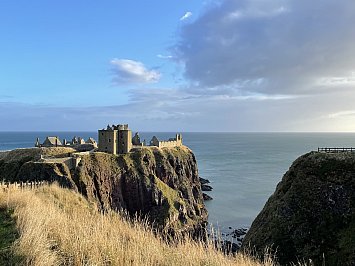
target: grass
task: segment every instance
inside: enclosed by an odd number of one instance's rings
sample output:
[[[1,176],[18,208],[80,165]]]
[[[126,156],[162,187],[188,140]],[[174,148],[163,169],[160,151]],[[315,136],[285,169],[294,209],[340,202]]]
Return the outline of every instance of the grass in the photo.
[[[12,246],[18,236],[18,231],[17,233],[16,225],[14,220],[11,216],[12,212],[11,211],[4,208],[0,208],[0,265],[14,265],[15,262],[20,262],[20,258],[16,257],[14,253],[12,251]]]
[[[84,197],[73,191],[53,185],[33,190],[24,191],[16,190],[7,193],[0,191],[1,225],[1,233],[2,245],[6,248],[10,248],[14,254],[23,259],[22,265],[182,265],[186,266],[191,265],[245,265],[249,266],[260,265],[273,265],[273,261],[269,258],[261,263],[246,255],[227,256],[215,249],[213,243],[197,242],[188,238],[176,239],[175,244],[168,244],[148,226],[145,222],[138,219],[129,219],[124,215],[113,212],[103,214],[97,211],[96,205],[91,205]],[[18,239],[14,240],[18,231]],[[13,209],[13,213],[7,211]],[[16,227],[13,221],[16,220]]]

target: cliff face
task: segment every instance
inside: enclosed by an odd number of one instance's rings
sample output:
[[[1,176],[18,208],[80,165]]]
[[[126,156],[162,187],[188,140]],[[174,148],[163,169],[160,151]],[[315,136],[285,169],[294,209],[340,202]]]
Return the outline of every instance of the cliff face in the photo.
[[[184,230],[196,230],[207,220],[207,212],[204,205],[199,181],[196,161],[192,152],[185,147],[159,149],[146,148],[124,155],[116,156],[103,153],[99,153],[83,156],[81,161],[74,175],[74,180],[79,190],[91,200],[97,200],[102,209],[125,209],[132,213],[138,212],[144,215],[148,215],[149,219],[163,229]]]
[[[0,157],[0,176],[8,176],[11,172],[11,181],[44,180],[57,181],[62,185],[73,188],[83,194],[91,201],[95,201],[102,210],[127,210],[130,214],[139,213],[147,216],[149,220],[161,229],[173,232],[185,231],[196,232],[207,222],[207,212],[203,201],[196,160],[194,155],[186,146],[171,148],[144,148],[125,155],[114,155],[103,153],[80,154],[81,161],[76,169],[69,169],[66,164],[53,160],[51,162],[38,160],[38,154],[32,156],[16,157],[20,160],[10,161]]]
[[[242,248],[255,247],[256,253],[262,256],[265,247],[272,247],[282,265],[299,260],[310,259],[318,266],[325,260],[326,265],[355,265],[355,154],[347,153],[329,154],[312,152],[300,157],[294,162],[277,187],[275,192],[269,199],[260,213],[254,221],[249,231],[244,239]]]

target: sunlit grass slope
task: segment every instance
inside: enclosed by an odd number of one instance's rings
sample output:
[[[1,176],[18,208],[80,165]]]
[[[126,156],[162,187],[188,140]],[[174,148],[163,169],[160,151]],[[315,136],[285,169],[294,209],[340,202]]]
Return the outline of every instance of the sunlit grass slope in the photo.
[[[103,214],[97,211],[96,207],[88,203],[84,197],[75,192],[53,185],[48,187],[42,187],[36,190],[0,192],[0,209],[5,209],[13,211],[12,217],[16,222],[19,238],[11,245],[16,258],[23,258],[22,265],[184,265],[272,265],[272,260],[260,263],[246,256],[240,254],[235,257],[225,255],[213,248],[213,244],[207,244],[190,240],[178,241],[178,244],[170,245],[153,233],[149,226],[140,221],[131,221],[122,215],[114,213]]]

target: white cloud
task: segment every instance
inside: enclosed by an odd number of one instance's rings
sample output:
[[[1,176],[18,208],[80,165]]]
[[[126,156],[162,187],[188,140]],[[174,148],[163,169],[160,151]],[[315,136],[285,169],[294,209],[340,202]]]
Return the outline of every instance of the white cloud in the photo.
[[[111,59],[112,70],[115,75],[113,79],[115,83],[154,83],[159,81],[161,75],[158,71],[146,68],[143,63],[137,61],[126,59]]]
[[[158,54],[157,57],[163,59],[172,59],[175,58],[171,55],[164,55]]]
[[[349,110],[345,111],[342,111],[334,113],[328,115],[329,118],[333,118],[346,117],[352,116],[355,117],[355,110]]]
[[[324,77],[317,80],[316,83],[319,86],[351,86],[355,85],[355,75],[353,74],[349,75],[351,76],[347,76],[329,77]]]
[[[192,16],[192,12],[189,11],[185,13],[180,19],[180,21],[186,20],[187,19]]]
[[[225,18],[227,21],[230,20],[237,20],[257,18],[269,18],[283,14],[288,12],[289,10],[285,7],[281,5],[282,6],[276,6],[272,8],[271,9],[262,5],[253,5],[253,6],[243,9],[238,8],[238,9],[229,13]]]

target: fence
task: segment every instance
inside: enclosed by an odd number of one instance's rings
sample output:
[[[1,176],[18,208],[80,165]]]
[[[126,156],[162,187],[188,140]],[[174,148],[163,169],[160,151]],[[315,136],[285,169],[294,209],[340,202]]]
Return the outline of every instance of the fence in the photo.
[[[318,146],[318,152],[330,153],[334,153],[351,152],[355,152],[355,148],[352,147],[348,148],[320,148]]]
[[[1,182],[0,183],[0,190],[7,191],[7,190],[18,189],[34,189],[42,186],[50,184],[46,181],[41,181],[23,182],[14,182],[12,183],[3,181]]]

